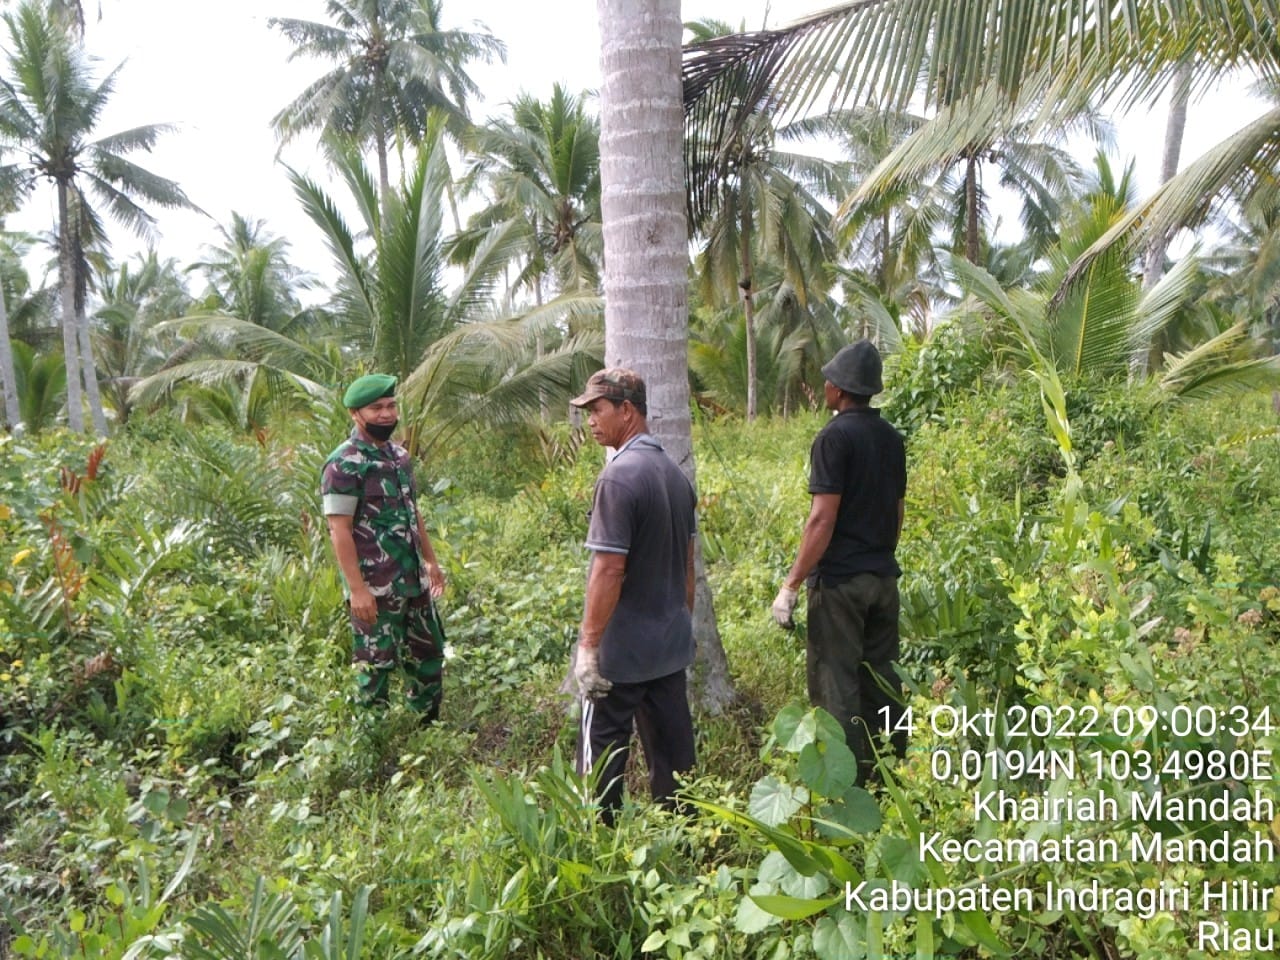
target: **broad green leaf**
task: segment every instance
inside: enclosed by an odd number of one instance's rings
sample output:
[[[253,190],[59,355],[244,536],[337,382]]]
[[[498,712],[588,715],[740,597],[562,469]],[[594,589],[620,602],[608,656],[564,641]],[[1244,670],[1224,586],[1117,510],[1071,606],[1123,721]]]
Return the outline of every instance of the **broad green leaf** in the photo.
[[[742,933],[751,934],[758,933],[778,923],[779,917],[761,908],[755,901],[754,896],[746,896],[739,901],[734,923],[735,929]]]
[[[667,937],[666,932],[659,930],[655,930],[648,935],[641,947],[641,953],[647,953],[655,951],[662,947],[666,943]]]
[[[779,851],[771,851],[762,862],[758,874],[759,883],[769,886],[768,893],[780,888],[784,893],[798,897],[817,897],[826,893],[829,886],[826,874],[835,877],[838,882],[860,882],[861,879],[849,864],[833,852],[819,844],[810,844],[808,848],[809,854],[821,872],[808,874],[799,872]]]
[[[794,704],[784,708],[776,717],[773,725],[774,735],[783,749],[796,754],[805,744],[812,742],[814,733],[812,723],[805,724],[809,717],[808,712],[800,706]]]
[[[826,804],[819,809],[816,820],[819,832],[828,837],[845,837],[850,833],[862,835],[875,832],[879,829],[883,821],[879,807],[874,797],[864,789],[856,786],[850,786],[844,793],[842,802]]]
[[[762,910],[774,916],[789,920],[805,919],[831,907],[843,903],[843,895],[824,898],[803,898],[779,895],[760,895],[752,894],[748,897]]]
[[[172,823],[179,824],[184,822],[189,811],[189,801],[185,798],[176,796],[171,797],[165,812],[166,816]]]
[[[933,960],[935,947],[934,940],[933,917],[926,911],[920,909],[917,913],[916,934],[916,960]]]
[[[845,912],[825,915],[816,922],[813,935],[813,944],[815,952],[821,960],[863,960],[866,956],[865,948],[866,936],[865,920]]]
[[[857,779],[858,765],[855,757],[844,742],[842,733],[840,742],[824,741],[808,744],[801,749],[798,762],[798,771],[801,778],[812,791],[826,797],[841,796]]]
[[[867,927],[866,950],[867,954],[872,957],[879,957],[883,955],[883,932],[886,914],[876,911],[871,913],[867,917]]]
[[[845,806],[854,818],[858,828],[865,832],[873,832],[879,829],[883,821],[879,806],[874,796],[862,787],[854,786],[845,792],[843,798]]]
[[[163,789],[153,789],[146,794],[143,799],[143,806],[152,814],[158,817],[164,814],[169,803],[169,794],[167,790]]]
[[[915,887],[926,880],[926,872],[920,860],[917,845],[901,837],[884,836],[880,838],[878,845],[881,865],[889,876],[899,883]]]
[[[783,882],[796,875],[795,869],[779,851],[771,850],[763,859],[757,871],[757,878],[760,883],[769,885],[769,892],[773,892],[774,888],[781,886]]]
[[[844,730],[838,720],[823,708],[814,708],[813,713],[815,728],[815,734],[818,740],[824,744],[838,744],[848,749]]]
[[[773,827],[786,823],[801,807],[808,799],[807,791],[783,783],[773,776],[766,776],[757,782],[752,789],[748,805],[748,813],[768,826]]]
[[[827,877],[822,873],[817,873],[809,877],[792,870],[789,876],[783,879],[780,883],[783,893],[791,897],[802,899],[813,899],[822,897],[827,893],[831,885]]]
[[[560,858],[557,862],[559,876],[566,881],[570,888],[576,890],[585,889],[587,884],[593,879],[593,869],[591,865]]]
[[[832,875],[838,882],[858,884],[862,879],[860,872],[847,860],[833,848],[819,844],[812,844],[809,849],[810,855],[818,865]]]

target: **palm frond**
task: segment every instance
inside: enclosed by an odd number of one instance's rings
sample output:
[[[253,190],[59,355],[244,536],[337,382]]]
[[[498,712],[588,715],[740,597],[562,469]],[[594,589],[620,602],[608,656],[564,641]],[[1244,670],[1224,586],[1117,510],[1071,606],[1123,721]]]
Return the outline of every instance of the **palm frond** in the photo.
[[[150,406],[171,395],[175,388],[185,383],[216,387],[247,384],[264,371],[278,378],[278,382],[293,388],[306,396],[327,399],[332,395],[331,387],[290,371],[249,360],[222,358],[213,358],[177,363],[140,380],[129,392],[128,398],[131,405]]]
[[[227,314],[207,313],[190,315],[157,323],[153,328],[157,333],[178,332],[189,338],[196,334],[214,338],[224,346],[235,350],[239,358],[273,365],[333,381],[337,379],[338,371],[332,368],[327,357],[309,344],[257,323]]]
[[[350,302],[363,323],[371,330],[376,326],[378,311],[364,262],[355,249],[355,240],[336,204],[320,186],[312,180],[290,169],[289,178],[306,214],[321,230]]]
[[[1215,200],[1229,187],[1246,196],[1271,178],[1280,158],[1280,107],[1268,112],[1212,148],[1159,188],[1144,202],[1118,221],[1080,256],[1065,275],[1053,301],[1060,302],[1088,271],[1093,261],[1117,245],[1123,252],[1138,249],[1155,237],[1173,234],[1179,228],[1196,225],[1204,220]]]
[[[691,44],[685,47],[686,172],[690,180],[691,210],[700,214],[714,195],[723,153],[762,112],[782,121],[813,108],[868,104],[890,111],[902,109],[917,94],[931,110],[959,104],[985,88],[996,87],[1008,101],[1040,97],[1045,109],[1055,109],[1055,98],[1037,93],[1051,76],[1058,89],[1080,96],[1118,96],[1129,105],[1154,98],[1174,79],[1181,63],[1195,60],[1203,84],[1215,67],[1249,62],[1274,75],[1277,67],[1272,26],[1280,12],[1278,0],[980,0],[861,0],[840,5],[780,30],[737,35]]]
[[[1176,321],[1186,309],[1189,301],[1196,292],[1196,285],[1200,279],[1200,261],[1194,251],[1174,264],[1172,269],[1162,276],[1159,282],[1144,294],[1138,308],[1131,339],[1134,349],[1150,343],[1153,337]]]
[[[1167,358],[1166,367],[1159,379],[1160,386],[1174,399],[1181,401],[1239,395],[1256,391],[1280,389],[1280,356],[1257,358],[1247,356],[1251,347],[1245,323],[1241,322],[1190,351]]]

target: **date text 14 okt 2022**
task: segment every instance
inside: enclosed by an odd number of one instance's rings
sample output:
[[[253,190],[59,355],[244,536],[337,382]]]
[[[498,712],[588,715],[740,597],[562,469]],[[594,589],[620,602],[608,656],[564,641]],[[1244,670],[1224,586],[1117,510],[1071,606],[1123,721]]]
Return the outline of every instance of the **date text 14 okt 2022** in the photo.
[[[1148,704],[1133,706],[1121,704],[1105,710],[1092,704],[1051,706],[1045,705],[1010,705],[1001,711],[991,708],[975,710],[947,705],[932,706],[922,718],[909,705],[896,719],[890,707],[880,709],[881,728],[884,733],[905,732],[910,738],[919,727],[925,727],[940,739],[969,738],[986,740],[998,734],[1008,741],[1021,738],[1058,739],[1116,736],[1125,739],[1161,734],[1179,738],[1194,737],[1210,739],[1220,736],[1241,738],[1270,735],[1278,729],[1270,706],[1264,705],[1256,709],[1240,704],[1220,707],[1204,704],[1180,704],[1164,709]]]

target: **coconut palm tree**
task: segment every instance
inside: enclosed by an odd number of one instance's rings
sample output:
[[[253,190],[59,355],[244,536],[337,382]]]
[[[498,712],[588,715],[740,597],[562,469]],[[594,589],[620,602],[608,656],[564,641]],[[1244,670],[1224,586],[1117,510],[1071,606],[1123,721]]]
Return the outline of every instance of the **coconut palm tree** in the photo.
[[[67,368],[56,353],[39,352],[24,342],[16,341],[13,345],[16,377],[17,411],[16,420],[22,423],[26,430],[34,432],[53,426],[59,406],[63,403],[67,377]]]
[[[946,170],[934,178],[925,177],[873,198],[854,200],[856,185],[868,176],[901,140],[927,121],[909,111],[889,112],[868,108],[830,112],[788,124],[782,131],[787,138],[820,139],[831,143],[840,158],[839,179],[826,189],[838,201],[833,235],[837,246],[836,275],[842,281],[844,303],[865,322],[879,318],[873,329],[848,330],[848,337],[869,336],[884,345],[909,330],[923,337],[927,332],[933,303],[944,299],[943,276],[935,246],[954,209],[948,204],[956,185]]]
[[[695,236],[703,242],[694,266],[704,300],[715,305],[742,302],[746,358],[746,416],[753,421],[757,412],[758,360],[756,307],[758,266],[766,260],[778,263],[792,292],[803,301],[811,287],[826,287],[821,275],[824,265],[835,257],[830,228],[831,214],[809,187],[815,183],[829,187],[835,174],[815,158],[792,155],[777,149],[776,141],[787,133],[776,130],[767,111],[762,108],[735,138],[722,144],[714,198],[692,223]],[[713,21],[701,21],[690,28],[696,37],[709,37],[728,28]],[[689,132],[692,137],[700,134],[696,128]]]
[[[23,342],[40,351],[49,352],[55,349],[59,334],[56,314],[58,291],[47,286],[34,286],[25,264],[28,257],[40,240],[31,234],[0,232],[0,287],[5,297],[10,337]]]
[[[1063,222],[1061,247],[1048,255],[1049,266],[1034,290],[1004,290],[988,272],[958,260],[951,262],[956,280],[972,298],[961,311],[980,310],[1003,327],[1006,348],[1018,350],[1029,342],[1038,362],[1048,363],[1065,386],[1091,380],[1126,378],[1135,350],[1189,316],[1188,303],[1203,290],[1203,275],[1196,257],[1186,257],[1148,288],[1124,251],[1115,248],[1092,258],[1090,268],[1077,284],[1064,289],[1061,277],[1072,269],[1081,252],[1090,247],[1135,205],[1132,165],[1117,177],[1104,156],[1098,155],[1096,178]],[[1187,399],[1280,386],[1280,357],[1253,357],[1245,325],[1222,317],[1179,353],[1164,355],[1156,379],[1169,399]],[[1057,309],[1047,310],[1049,300],[1060,296]]]
[[[715,213],[697,225],[696,236],[701,242],[695,261],[695,277],[704,301],[721,307],[741,302],[746,356],[746,417],[754,420],[758,409],[758,299],[776,294],[779,284],[785,284],[789,295],[803,306],[811,298],[820,299],[831,284],[825,268],[835,257],[830,212],[806,184],[815,159],[786,153],[774,147],[774,132],[762,116],[753,136],[739,143],[731,174],[722,181]],[[761,281],[771,276],[772,287]]]
[[[420,151],[404,190],[394,190],[380,200],[378,189],[356,148],[330,143],[330,158],[337,173],[348,188],[363,221],[359,232],[351,229],[333,198],[311,179],[291,172],[293,187],[305,211],[325,237],[339,273],[331,306],[334,312],[351,319],[353,340],[348,344],[379,370],[406,380],[430,345],[459,324],[462,314],[444,289],[441,243],[443,232],[442,206],[449,174],[438,123],[433,137]],[[366,254],[359,243],[364,236],[373,248]]]
[[[1204,253],[1203,260],[1208,273],[1204,302],[1222,314],[1247,321],[1250,336],[1260,343],[1262,351],[1269,354],[1280,353],[1280,205],[1273,196],[1267,203],[1259,194],[1252,203],[1234,205],[1231,219],[1219,225],[1223,235],[1221,241]],[[1166,332],[1165,346],[1174,351],[1184,351],[1192,347],[1185,330]]]
[[[208,286],[202,297],[202,306],[207,311],[217,311],[278,332],[288,332],[285,328],[306,318],[299,300],[299,293],[316,287],[314,278],[294,265],[290,258],[290,244],[287,239],[270,234],[264,220],[254,220],[232,210],[230,223],[217,227],[222,243],[207,246],[205,259],[190,264],[186,271],[203,274]]]
[[[509,284],[510,291],[528,290],[537,305],[561,291],[598,289],[601,264],[599,153],[599,120],[587,111],[587,96],[573,96],[557,83],[548,102],[523,93],[511,106],[511,119],[496,119],[475,130],[467,140],[473,156],[463,181],[463,196],[482,191],[489,197],[487,204],[470,219],[467,229],[450,245],[450,258],[459,264],[469,262],[480,249],[500,244],[508,251],[516,274]]]
[[[41,179],[51,181],[56,192],[64,359],[68,369],[67,396],[68,420],[73,429],[84,430],[81,385],[89,403],[94,430],[101,435],[107,431],[81,288],[84,278],[84,250],[91,237],[103,235],[103,226],[90,198],[98,201],[112,217],[146,238],[152,231],[154,220],[140,202],[169,207],[192,206],[178,185],[133,163],[126,155],[140,149],[149,151],[169,126],[144,126],[95,139],[95,129],[113,91],[117,69],[99,83],[93,79],[90,60],[70,37],[67,23],[38,0],[28,0],[4,16],[9,36],[6,76],[0,79],[0,134],[21,148],[27,159],[5,166],[0,176],[24,195]]]
[[[329,312],[301,305],[298,293],[313,286],[312,278],[291,264],[288,241],[270,234],[263,223],[233,211],[230,223],[219,227],[222,243],[207,246],[204,258],[186,269],[203,275],[207,285],[194,301],[154,326],[153,335],[177,341],[162,364],[136,383],[129,393],[128,403],[155,403],[166,397],[182,400],[188,410],[210,410],[242,429],[257,430],[266,427],[265,418],[278,413],[296,414],[307,409],[315,397],[327,397],[328,387],[340,367],[338,326]]]
[[[441,29],[441,0],[328,0],[326,8],[331,24],[287,18],[271,18],[268,22],[296,45],[291,57],[314,57],[332,63],[334,67],[308,86],[272,120],[285,143],[303,130],[316,129],[326,138],[343,137],[375,149],[380,197],[389,194],[388,153],[402,135],[414,143],[427,132],[427,115],[438,110],[448,116],[455,137],[468,126],[467,100],[480,92],[465,71],[467,62],[478,59],[486,63],[505,58],[505,45],[488,33]]]
[[[681,28],[679,0],[596,0],[601,37],[602,90],[601,137],[602,217],[605,249],[606,357],[609,363],[636,368],[645,376],[649,390],[650,428],[692,482],[695,478],[688,375],[687,226],[682,150],[683,130],[679,73]],[[699,658],[695,675],[703,705],[714,710],[725,705],[734,695],[698,550],[694,561],[700,573],[694,623]]]
[[[504,321],[493,316],[491,298],[498,272],[486,263],[472,264],[453,291],[445,287],[442,218],[449,178],[440,121],[435,121],[411,169],[407,184],[380,203],[375,182],[354,147],[331,144],[333,165],[348,188],[361,218],[361,230],[354,230],[322,187],[297,172],[290,177],[305,211],[324,234],[339,276],[330,311],[349,319],[347,346],[361,364],[398,376],[404,385],[401,393],[407,445],[414,452],[470,421],[522,418],[548,396],[569,397],[571,384],[584,380],[590,363],[599,356],[598,337],[590,331],[563,339],[555,349],[533,358],[535,338],[581,324],[584,314],[600,311],[596,295],[566,295],[523,318]]]
[[[172,259],[161,261],[153,250],[110,271],[103,271],[96,283],[102,302],[95,312],[95,352],[103,378],[103,391],[114,410],[119,424],[127,422],[132,411],[129,392],[141,379],[172,362],[175,355],[186,348],[173,331],[165,335],[157,330],[159,323],[187,314],[192,301],[177,263]]]
[[[780,266],[764,261],[755,272],[759,287],[754,298],[758,325],[757,393],[760,413],[779,412],[785,415],[801,409],[810,409],[821,395],[821,366],[851,338],[841,323],[848,310],[829,295],[816,290],[798,291],[784,278]],[[746,330],[740,310],[734,305],[726,307],[701,306],[694,309],[691,321],[690,371],[694,374],[699,400],[726,409],[746,409],[747,392],[747,355]]]
[[[1252,0],[1122,0],[1116,4],[1092,0],[1035,0],[1011,5],[1003,0],[974,0],[959,6],[950,0],[859,0],[832,8],[788,28],[707,42],[688,51],[685,66],[686,107],[692,124],[707,129],[688,161],[693,180],[708,180],[715,167],[715,147],[750,122],[755,105],[766,101],[782,114],[821,103],[873,102],[886,109],[900,109],[918,94],[939,125],[909,153],[901,153],[895,174],[904,176],[1024,124],[1032,131],[1058,124],[1092,98],[1113,97],[1121,110],[1152,101],[1191,67],[1191,90],[1203,90],[1232,67],[1246,67],[1268,76],[1276,75],[1278,54],[1271,25],[1280,8],[1268,1],[1261,16]],[[1270,189],[1280,149],[1280,111],[1271,112],[1224,142],[1115,224],[1063,281],[1077,283],[1088,268],[1088,259],[1122,238],[1140,250],[1149,240],[1202,220],[1213,199],[1234,184],[1238,192]],[[751,77],[743,97],[742,74]]]

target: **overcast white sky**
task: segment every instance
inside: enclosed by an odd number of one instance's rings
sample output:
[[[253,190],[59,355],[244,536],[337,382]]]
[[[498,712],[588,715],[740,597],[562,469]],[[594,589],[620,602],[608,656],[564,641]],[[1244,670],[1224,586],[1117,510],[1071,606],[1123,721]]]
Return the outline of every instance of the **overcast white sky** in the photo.
[[[270,16],[325,21],[325,0],[84,0],[89,18],[85,44],[103,73],[122,63],[112,108],[99,127],[103,135],[147,123],[171,123],[179,127],[150,154],[134,158],[153,172],[174,179],[208,215],[159,211],[162,253],[186,264],[200,257],[203,245],[217,241],[216,224],[227,224],[232,210],[267,221],[270,231],[291,240],[299,267],[328,276],[328,256],[294,198],[278,155],[269,119],[323,69],[315,61],[288,61],[291,45],[266,24]],[[558,0],[553,4],[515,0],[444,0],[445,25],[472,28],[478,21],[508,45],[506,66],[476,66],[470,71],[485,92],[485,102],[472,107],[477,119],[495,113],[521,89],[545,98],[556,81],[577,92],[599,84],[598,45],[595,0]],[[751,29],[782,25],[832,5],[827,0],[685,0],[684,20],[715,18]],[[1183,163],[1261,111],[1235,93],[1191,111]],[[1164,119],[1161,109],[1122,125],[1121,155],[1138,153],[1138,180],[1144,191],[1155,184]],[[321,180],[325,172],[313,146],[305,135],[281,155],[288,164]],[[45,231],[55,222],[52,198],[38,197],[9,227]],[[120,227],[112,227],[117,260],[142,246]]]

